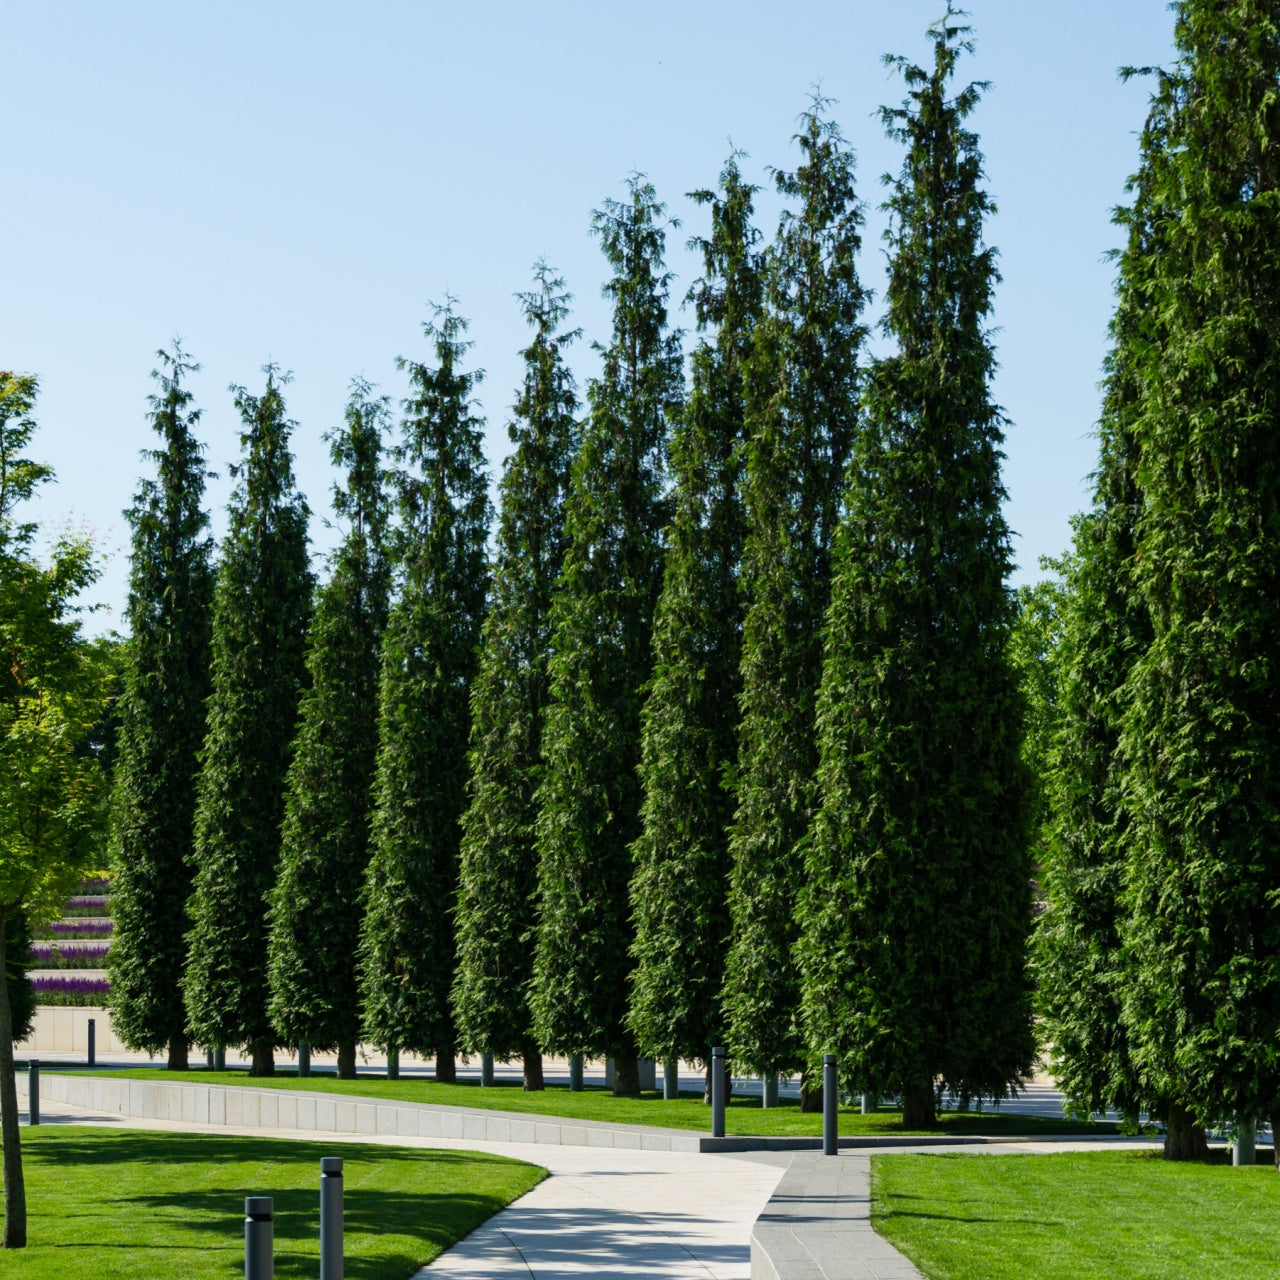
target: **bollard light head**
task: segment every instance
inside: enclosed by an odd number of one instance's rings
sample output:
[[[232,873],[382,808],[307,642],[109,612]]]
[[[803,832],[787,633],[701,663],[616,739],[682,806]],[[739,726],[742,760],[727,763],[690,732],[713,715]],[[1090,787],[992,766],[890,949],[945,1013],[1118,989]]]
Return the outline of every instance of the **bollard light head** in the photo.
[[[726,1049],[722,1046],[714,1046],[712,1049],[712,1058],[723,1058],[725,1055]]]
[[[320,1159],[321,1174],[328,1176],[341,1176],[343,1169],[343,1158],[339,1157],[324,1157]]]
[[[274,1215],[273,1197],[245,1197],[245,1217],[254,1220],[272,1220]]]
[[[824,1065],[835,1065],[837,1062],[837,1055],[830,1053],[824,1054]]]

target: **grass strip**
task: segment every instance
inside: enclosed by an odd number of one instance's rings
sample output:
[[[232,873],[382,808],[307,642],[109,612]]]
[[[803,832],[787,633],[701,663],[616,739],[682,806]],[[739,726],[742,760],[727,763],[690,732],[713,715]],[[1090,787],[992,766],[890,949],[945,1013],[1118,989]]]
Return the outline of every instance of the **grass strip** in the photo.
[[[872,1158],[872,1224],[932,1280],[1074,1280],[1100,1276],[1112,1280],[1173,1280],[1176,1276],[1212,1280],[1274,1280],[1280,1247],[1280,1184],[1268,1148],[1253,1168],[1231,1168],[1228,1155],[1217,1153],[1210,1162],[1169,1162],[1149,1150],[1030,1155],[994,1154],[877,1155]]]
[[[5,1254],[4,1280],[153,1280],[160,1276],[197,1280],[224,1280],[243,1272],[244,1196],[271,1195],[275,1198],[276,1276],[281,1280],[316,1276],[318,1269],[318,1161],[324,1154],[344,1157],[347,1280],[404,1280],[543,1178],[546,1171],[526,1163],[470,1152],[419,1150],[367,1144],[294,1142],[288,1140],[59,1125],[21,1131],[28,1200],[28,1248]]]
[[[314,1074],[302,1080],[292,1072],[280,1072],[272,1078],[250,1078],[244,1070],[212,1072],[200,1067],[181,1074],[150,1067],[94,1072],[102,1076],[182,1083],[207,1083],[331,1093],[388,1101],[402,1101],[506,1111],[615,1124],[632,1124],[710,1132],[710,1109],[702,1103],[702,1093],[684,1092],[678,1100],[663,1100],[661,1092],[647,1091],[636,1097],[614,1097],[606,1087],[589,1087],[575,1094],[562,1085],[550,1085],[542,1092],[525,1092],[518,1081],[500,1082],[484,1088],[475,1080],[446,1085],[423,1077],[405,1077],[391,1082],[382,1076],[362,1075],[357,1080],[339,1080],[332,1075]],[[937,1132],[953,1136],[989,1136],[1114,1133],[1114,1125],[1090,1125],[1068,1120],[987,1111],[980,1113],[942,1112]],[[726,1133],[736,1136],[820,1136],[821,1114],[801,1112],[797,1101],[784,1099],[776,1108],[763,1109],[759,1097],[731,1097],[726,1110]],[[887,1109],[865,1116],[852,1109],[841,1109],[838,1130],[845,1136],[895,1135],[922,1132],[904,1129],[898,1109]],[[49,1063],[47,1069],[74,1070],[71,1066]]]

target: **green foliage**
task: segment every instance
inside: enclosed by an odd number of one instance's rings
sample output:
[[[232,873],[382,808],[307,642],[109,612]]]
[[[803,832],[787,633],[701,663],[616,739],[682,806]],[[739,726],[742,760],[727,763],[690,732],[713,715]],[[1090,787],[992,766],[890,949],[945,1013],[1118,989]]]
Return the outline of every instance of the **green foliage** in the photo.
[[[727,842],[734,801],[725,781],[736,757],[743,601],[737,578],[746,528],[741,486],[744,433],[744,369],[762,302],[758,235],[751,223],[754,187],[743,181],[735,154],[721,173],[720,192],[696,191],[692,198],[711,207],[711,236],[690,242],[703,254],[704,276],[690,292],[700,327],[714,326],[714,339],[701,341],[693,356],[691,393],[671,444],[675,515],[667,537],[662,586],[653,624],[653,671],[644,708],[640,774],[644,792],[642,834],[633,847],[632,912],[636,930],[629,1024],[643,1052],[665,1060],[709,1058],[709,1046],[724,1039],[719,999],[729,935]]]
[[[295,488],[288,442],[294,424],[285,417],[281,374],[269,364],[262,396],[234,387],[236,406],[245,425],[240,437],[245,459],[232,469],[238,482],[229,507],[229,526],[219,562],[212,618],[212,692],[207,705],[207,733],[202,749],[195,822],[195,885],[188,907],[191,923],[183,984],[191,1038],[208,1046],[251,1045],[260,1069],[267,1069],[266,1055],[277,1037],[267,1013],[267,910],[279,860],[286,777],[305,675],[304,648],[313,582],[307,555],[308,507]]]
[[[577,399],[563,352],[578,333],[562,330],[571,298],[545,261],[535,265],[536,290],[519,298],[534,335],[524,352],[525,378],[508,431],[515,448],[505,467],[492,591],[471,707],[469,804],[463,819],[457,928],[458,964],[452,995],[460,1041],[465,1049],[512,1056],[530,1041],[531,1023],[527,989],[532,976],[536,878],[535,791],[542,772],[542,736],[549,694],[552,591],[562,569],[565,542],[564,509],[572,460],[578,446]]]
[[[668,273],[664,270],[665,210],[648,181],[634,175],[626,202],[606,201],[592,222],[614,274],[603,290],[614,303],[613,335],[601,352],[604,369],[589,388],[590,415],[576,459],[566,509],[566,547],[562,580],[552,607],[551,703],[543,736],[544,768],[537,821],[539,916],[531,1002],[537,1041],[552,1052],[633,1055],[636,1049],[625,1026],[631,930],[628,849],[640,832],[640,705],[651,662],[650,640],[661,575],[662,531],[671,514],[662,490],[668,438],[682,392],[679,337],[667,330]]]
[[[1275,910],[1280,876],[1280,702],[1276,697],[1276,638],[1280,626],[1280,220],[1280,12],[1266,0],[1186,0],[1175,7],[1178,64],[1159,80],[1158,111],[1144,159],[1151,204],[1169,213],[1144,282],[1144,303],[1159,315],[1159,338],[1134,356],[1141,389],[1131,426],[1138,501],[1131,583],[1150,620],[1150,644],[1135,660],[1126,682],[1119,744],[1126,769],[1123,797],[1131,824],[1122,890],[1123,1016],[1146,1088],[1204,1121],[1276,1111],[1280,1090],[1280,918]]]
[[[359,943],[366,1038],[379,1046],[425,1053],[450,1048],[455,1040],[449,998],[455,965],[454,920],[461,818],[465,805],[470,688],[476,668],[487,586],[486,540],[491,514],[482,449],[482,424],[471,399],[481,374],[461,370],[467,325],[448,301],[423,328],[434,349],[435,367],[403,360],[414,390],[406,401],[395,481],[400,522],[392,545],[400,591],[383,638],[372,857],[366,882],[367,908]]]
[[[32,933],[24,911],[15,910],[5,918],[5,968],[11,1023],[11,1036],[15,1043],[24,1040],[33,1030],[37,1001],[33,985],[27,975],[27,955],[32,939]]]
[[[199,368],[175,342],[172,352],[158,351],[161,367],[152,373],[160,391],[151,397],[151,423],[163,446],[143,456],[155,467],[155,478],[143,479],[127,516],[133,532],[127,612],[129,632],[119,710],[118,756],[112,804],[111,856],[116,869],[112,901],[115,930],[109,958],[112,1028],[129,1048],[155,1053],[171,1045],[186,1047],[186,1016],[180,980],[186,956],[186,905],[193,882],[193,833],[199,753],[205,733],[205,702],[211,689],[209,673],[214,574],[208,515],[202,507],[206,473],[202,447],[193,434],[201,417],[183,380]]]
[[[332,463],[345,471],[344,484],[334,485],[334,510],[348,528],[332,559],[330,578],[317,593],[306,658],[308,682],[301,699],[298,730],[287,780],[280,868],[272,899],[269,947],[270,1019],[285,1040],[329,1048],[345,1043],[352,1054],[361,1026],[356,967],[364,879],[370,855],[370,819],[378,730],[379,647],[389,608],[388,501],[381,449],[389,415],[387,397],[375,397],[371,385],[359,377],[353,384],[343,426],[328,436]]]
[[[892,184],[887,332],[898,348],[871,372],[865,425],[850,469],[851,491],[838,545],[818,714],[821,803],[808,852],[802,935],[803,1013],[812,1061],[826,1051],[839,1053],[843,1075],[868,1091],[932,1100],[936,1078],[963,1096],[1002,1097],[1030,1069],[1034,1056],[1027,944],[1031,921],[1027,782],[1021,760],[1023,704],[1008,650],[1015,610],[1005,582],[1011,566],[1000,473],[1003,418],[988,393],[995,362],[985,325],[997,276],[994,251],[982,243],[983,220],[993,206],[981,187],[981,154],[964,122],[979,101],[980,84],[946,96],[967,32],[949,16],[932,29],[935,62],[929,71],[895,58],[909,91],[903,107],[882,112],[889,132],[908,151],[901,174]]]
[[[746,450],[743,492],[747,522],[741,576],[748,602],[743,626],[741,715],[737,769],[737,806],[730,838],[732,935],[723,996],[729,1056],[739,1069],[766,1074],[796,1070],[805,1057],[797,1019],[799,987],[791,952],[796,938],[794,908],[804,874],[800,842],[810,823],[817,756],[813,712],[821,671],[821,631],[829,597],[832,548],[848,459],[857,429],[858,357],[866,332],[860,318],[866,296],[855,271],[863,215],[855,198],[853,153],[817,98],[802,118],[797,141],[804,159],[795,172],[777,175],[778,190],[800,205],[785,214],[765,261],[765,313],[755,327],[746,373]]]

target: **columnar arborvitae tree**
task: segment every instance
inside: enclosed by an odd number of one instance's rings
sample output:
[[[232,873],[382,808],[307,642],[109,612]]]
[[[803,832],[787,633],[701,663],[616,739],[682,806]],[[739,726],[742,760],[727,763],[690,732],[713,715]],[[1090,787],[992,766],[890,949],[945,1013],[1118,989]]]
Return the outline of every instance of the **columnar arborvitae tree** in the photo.
[[[288,441],[295,424],[286,418],[282,387],[287,377],[268,364],[264,393],[256,397],[243,388],[232,388],[244,426],[240,439],[245,458],[232,469],[238,482],[229,507],[229,529],[220,555],[212,618],[212,686],[198,782],[195,827],[195,886],[187,908],[192,922],[183,982],[190,1035],[205,1046],[248,1045],[254,1074],[272,1074],[277,1034],[268,1016],[268,905],[278,866],[286,780],[305,673],[305,641],[313,583],[307,552],[308,505],[295,487]]]
[[[1141,411],[1144,351],[1160,341],[1160,313],[1147,302],[1150,281],[1174,207],[1155,203],[1152,178],[1167,127],[1166,105],[1157,98],[1143,134],[1144,167],[1131,181],[1132,204],[1116,216],[1127,232],[1127,245],[1121,255],[1099,434],[1100,452],[1091,509],[1077,521],[1072,555],[1067,564],[1060,648],[1058,725],[1049,752],[1050,835],[1039,877],[1046,905],[1037,927],[1038,998],[1045,1042],[1052,1047],[1052,1069],[1072,1111],[1084,1117],[1114,1108],[1133,1124],[1148,1110],[1163,1114],[1162,1099],[1146,1091],[1134,1061],[1129,1034],[1121,1014],[1126,975],[1120,947],[1121,898],[1131,826],[1124,799],[1125,771],[1119,748],[1126,682],[1135,661],[1150,645],[1150,619],[1132,584],[1136,525],[1140,510],[1134,418]]]
[[[751,221],[754,187],[743,180],[735,155],[722,170],[719,192],[695,191],[693,199],[711,208],[711,235],[690,243],[703,254],[704,276],[690,292],[700,328],[715,330],[693,353],[691,393],[670,448],[675,510],[668,538],[653,637],[654,668],[643,713],[643,832],[632,849],[635,867],[630,894],[636,931],[629,1024],[643,1053],[667,1060],[709,1059],[709,1045],[724,1041],[720,999],[729,934],[727,845],[734,801],[727,783],[736,759],[743,603],[738,576],[746,525],[741,489],[744,430],[744,369],[763,298],[756,233]]]
[[[866,297],[855,270],[862,219],[854,188],[854,155],[833,122],[824,118],[825,102],[815,99],[796,139],[804,158],[794,174],[778,175],[779,191],[799,204],[785,215],[765,262],[766,312],[756,327],[746,374],[747,441],[744,498],[748,525],[741,576],[749,600],[744,622],[736,812],[730,839],[732,935],[723,994],[729,1054],[736,1067],[764,1075],[798,1071],[806,1060],[798,1022],[799,986],[793,956],[796,899],[802,882],[803,857],[797,846],[810,825],[815,765],[814,710],[821,669],[821,633],[829,595],[832,544],[839,517],[844,475],[857,428],[860,350],[867,331],[860,318]]]
[[[483,423],[471,398],[481,373],[463,371],[466,324],[448,301],[423,328],[434,349],[435,366],[400,360],[412,383],[396,455],[401,469],[395,477],[399,522],[393,541],[398,593],[383,640],[372,857],[366,883],[367,906],[360,947],[365,1036],[383,1049],[438,1054],[437,1076],[452,1079],[455,1034],[449,999],[455,966],[454,915],[457,892],[460,819],[465,807],[470,688],[476,668],[488,579],[486,541],[491,514],[482,446]]]
[[[579,431],[575,419],[578,401],[563,351],[578,333],[564,330],[570,299],[563,282],[544,261],[535,266],[536,290],[519,297],[534,334],[524,353],[525,377],[508,431],[514,447],[501,482],[501,511],[491,599],[483,631],[480,665],[472,698],[469,805],[464,816],[457,925],[458,965],[452,993],[461,1046],[471,1051],[523,1056],[525,1089],[542,1087],[541,1056],[532,1034],[527,990],[532,974],[536,879],[535,794],[542,767],[542,735],[549,695],[552,591],[563,567],[564,507]]]
[[[980,84],[947,95],[967,31],[949,14],[935,27],[932,69],[893,59],[909,87],[905,104],[883,112],[888,131],[908,152],[889,199],[891,256],[885,329],[898,351],[876,364],[869,381],[866,421],[854,456],[847,513],[841,525],[818,712],[821,802],[808,852],[800,950],[804,1022],[812,1059],[836,1051],[846,1079],[872,1093],[901,1093],[904,1124],[932,1124],[938,1080],[962,1096],[1003,1096],[1030,1068],[1035,1053],[1027,947],[1031,922],[1028,782],[1021,758],[1023,703],[1008,647],[1015,605],[1005,582],[1012,564],[1000,474],[1003,417],[988,393],[995,362],[986,326],[997,276],[994,251],[983,244],[983,221],[993,206],[982,188],[981,154],[965,122],[980,98]]]
[[[590,414],[575,464],[566,510],[567,545],[562,580],[553,605],[552,696],[543,742],[545,775],[540,789],[537,828],[540,904],[531,1002],[538,1042],[555,1053],[615,1056],[617,1093],[637,1090],[635,1039],[625,1024],[632,930],[628,895],[631,844],[640,833],[640,711],[643,685],[650,675],[650,640],[661,575],[662,531],[670,515],[662,486],[668,438],[682,392],[679,337],[667,330],[668,273],[664,269],[665,211],[651,184],[638,175],[631,178],[627,202],[607,201],[592,221],[614,274],[603,291],[614,303],[613,338],[601,349],[603,372],[589,387]]]
[[[112,857],[116,870],[112,888],[113,940],[109,956],[111,1019],[116,1034],[129,1047],[154,1053],[166,1050],[171,1070],[187,1066],[188,1032],[180,978],[187,953],[187,900],[191,892],[198,755],[205,734],[214,587],[213,545],[203,499],[207,470],[194,431],[200,418],[184,379],[199,368],[175,341],[172,352],[158,351],[161,366],[153,374],[160,391],[151,397],[151,423],[164,445],[144,456],[155,466],[156,477],[144,479],[127,516],[132,528],[127,646],[112,809]]]
[[[1280,887],[1280,700],[1276,696],[1276,638],[1280,628],[1280,116],[1280,12],[1273,0],[1185,0],[1175,7],[1177,64],[1159,88],[1168,105],[1166,129],[1151,175],[1153,202],[1175,208],[1151,268],[1146,304],[1160,315],[1159,341],[1140,352],[1141,404],[1132,421],[1139,505],[1132,580],[1151,622],[1151,641],[1127,679],[1120,742],[1126,769],[1124,796],[1132,825],[1122,891],[1123,1013],[1140,1077],[1166,1101],[1168,1157],[1193,1156],[1203,1151],[1202,1125],[1226,1118],[1246,1120],[1269,1113],[1280,1123]]]
[[[334,512],[347,523],[344,537],[331,561],[331,577],[318,592],[307,650],[308,685],[302,696],[299,726],[288,777],[280,870],[273,897],[269,943],[270,1015],[273,1026],[288,1042],[338,1049],[338,1076],[353,1079],[361,1019],[356,967],[364,879],[369,861],[372,788],[378,738],[379,647],[389,608],[388,499],[383,460],[383,438],[389,416],[387,397],[375,397],[370,383],[355,379],[342,427],[329,436],[333,464],[345,471],[345,480],[334,488]]]

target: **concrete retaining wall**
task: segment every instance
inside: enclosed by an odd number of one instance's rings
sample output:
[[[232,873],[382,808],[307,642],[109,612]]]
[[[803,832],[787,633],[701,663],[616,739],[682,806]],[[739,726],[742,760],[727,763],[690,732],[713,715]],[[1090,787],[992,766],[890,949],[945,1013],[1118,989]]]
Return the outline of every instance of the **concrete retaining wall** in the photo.
[[[128,1053],[126,1047],[117,1039],[112,1030],[109,1012],[103,1008],[87,1007],[40,1006],[36,1009],[32,1034],[25,1040],[14,1044],[15,1052],[20,1055],[38,1056],[42,1053],[72,1053],[87,1054],[89,1018],[95,1019],[95,1044],[98,1055]]]

